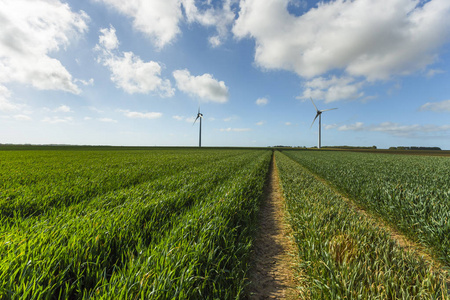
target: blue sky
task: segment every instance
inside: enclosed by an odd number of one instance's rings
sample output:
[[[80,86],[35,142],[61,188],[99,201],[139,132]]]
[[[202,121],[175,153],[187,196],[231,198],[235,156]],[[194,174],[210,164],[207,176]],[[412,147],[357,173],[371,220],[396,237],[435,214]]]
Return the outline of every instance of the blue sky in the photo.
[[[196,146],[198,142],[198,124],[192,125],[199,105],[203,114],[202,142],[203,146],[269,146],[274,145],[317,146],[318,123],[310,128],[316,112],[309,98],[314,100],[319,109],[339,108],[322,114],[322,145],[376,146],[383,149],[392,146],[436,146],[450,150],[450,0],[415,1],[409,0],[306,1],[302,0],[243,0],[207,1],[181,0],[124,1],[120,0],[0,0],[0,143],[162,146]]]

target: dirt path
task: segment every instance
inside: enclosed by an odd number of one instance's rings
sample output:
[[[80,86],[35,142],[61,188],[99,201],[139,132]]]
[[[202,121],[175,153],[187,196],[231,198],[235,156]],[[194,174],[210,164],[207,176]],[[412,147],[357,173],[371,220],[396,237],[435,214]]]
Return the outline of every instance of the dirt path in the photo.
[[[251,283],[249,289],[251,295],[249,299],[298,299],[294,274],[295,258],[295,246],[289,236],[292,236],[290,226],[286,223],[285,212],[284,199],[281,193],[279,182],[278,171],[276,167],[275,157],[273,156],[269,172],[269,177],[265,189],[265,194],[259,215],[259,229],[254,246],[254,252],[252,258],[252,269],[250,273],[250,279]]]

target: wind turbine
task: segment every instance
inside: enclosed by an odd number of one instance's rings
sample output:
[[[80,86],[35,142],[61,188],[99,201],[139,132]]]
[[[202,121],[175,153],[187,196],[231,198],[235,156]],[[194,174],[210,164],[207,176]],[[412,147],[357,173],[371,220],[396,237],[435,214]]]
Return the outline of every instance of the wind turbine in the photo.
[[[198,118],[199,120],[200,118],[199,131],[199,147],[201,147],[201,130],[203,114],[200,112],[200,108],[199,106],[197,116],[193,124],[194,125]]]
[[[319,123],[318,140],[318,149],[322,148],[321,147],[321,115],[323,112],[337,109],[338,108],[334,108],[322,110],[318,110],[312,99],[313,98],[310,98],[317,112],[315,117],[310,127],[311,128],[318,116],[319,118]]]

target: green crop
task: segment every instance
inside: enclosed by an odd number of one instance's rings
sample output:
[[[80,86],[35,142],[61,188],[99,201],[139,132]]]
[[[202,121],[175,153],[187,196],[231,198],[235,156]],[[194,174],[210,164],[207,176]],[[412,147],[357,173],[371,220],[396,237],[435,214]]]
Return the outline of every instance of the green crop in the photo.
[[[289,214],[289,219],[299,251],[299,272],[303,278],[299,288],[305,298],[314,299],[449,299],[445,277],[436,271],[436,266],[427,264],[423,259],[403,249],[391,239],[390,234],[362,215],[358,213],[337,193],[317,179],[307,170],[296,162],[279,152],[276,152],[276,160]],[[289,152],[289,156],[298,157],[304,153]],[[312,153],[308,158],[313,159]]]
[[[1,152],[0,239],[0,298],[11,299],[134,299],[237,298],[243,293],[257,210],[270,159],[270,151],[259,150],[158,150],[53,151]]]
[[[321,152],[317,151],[286,151],[284,153],[307,168],[330,182],[341,191],[369,210],[375,213],[407,235],[412,239],[430,247],[437,258],[450,267],[450,158],[444,157],[410,156],[332,151]]]
[[[248,297],[247,290],[250,255],[257,222],[256,218],[273,151],[261,149],[167,149],[96,147],[62,147],[34,148],[27,150],[0,151],[0,299],[244,299]],[[449,160],[445,158],[421,158],[340,152],[300,151],[275,152],[295,240],[299,250],[298,268],[302,278],[300,288],[307,299],[449,299],[444,276],[436,266],[401,248],[386,231],[357,213],[341,196],[318,180],[301,165],[320,175],[351,198],[433,248],[446,261],[448,257],[449,236],[448,231]]]

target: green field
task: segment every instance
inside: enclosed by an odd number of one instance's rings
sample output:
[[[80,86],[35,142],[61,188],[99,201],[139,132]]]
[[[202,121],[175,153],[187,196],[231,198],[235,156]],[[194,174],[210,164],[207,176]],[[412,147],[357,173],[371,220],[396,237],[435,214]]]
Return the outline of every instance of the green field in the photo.
[[[341,156],[347,155],[355,162],[361,162],[358,153],[341,152],[294,151],[290,152],[276,153],[277,162],[295,240],[299,250],[299,267],[304,276],[300,289],[305,298],[316,299],[448,299],[449,293],[445,275],[437,271],[436,264],[427,263],[419,256],[404,250],[391,238],[391,233],[359,213],[339,194],[329,186],[316,178],[312,173],[297,161],[304,161],[312,170],[326,174],[329,179],[338,180],[346,177],[338,172],[348,168],[342,166],[342,170],[335,165],[331,165],[326,159],[345,166]],[[355,174],[348,180],[354,180],[354,186],[358,186],[359,182],[353,179],[362,175]],[[370,154],[362,154],[365,159],[378,159]],[[386,156],[386,160],[398,159],[397,156]],[[348,174],[356,173],[360,169],[352,170]],[[325,164],[324,171],[318,167]]]
[[[246,299],[250,268],[249,259],[257,226],[257,215],[272,156],[272,149],[217,149],[86,147],[10,147],[0,153],[0,299]],[[450,213],[449,194],[450,159],[446,157],[410,156],[334,151],[274,151],[298,254],[298,271],[303,275],[298,288],[306,299],[448,299],[449,294],[445,275],[441,267],[401,248],[392,238],[389,232],[359,214],[342,198],[341,193],[426,247],[443,266],[449,268],[450,227],[448,219]],[[318,180],[313,174],[323,177],[329,184]]]
[[[337,151],[329,152],[312,152],[284,151],[286,155],[328,181],[365,208],[377,214],[401,231],[405,233],[412,239],[432,248],[435,255],[450,267],[450,157],[411,156],[357,153]]]

